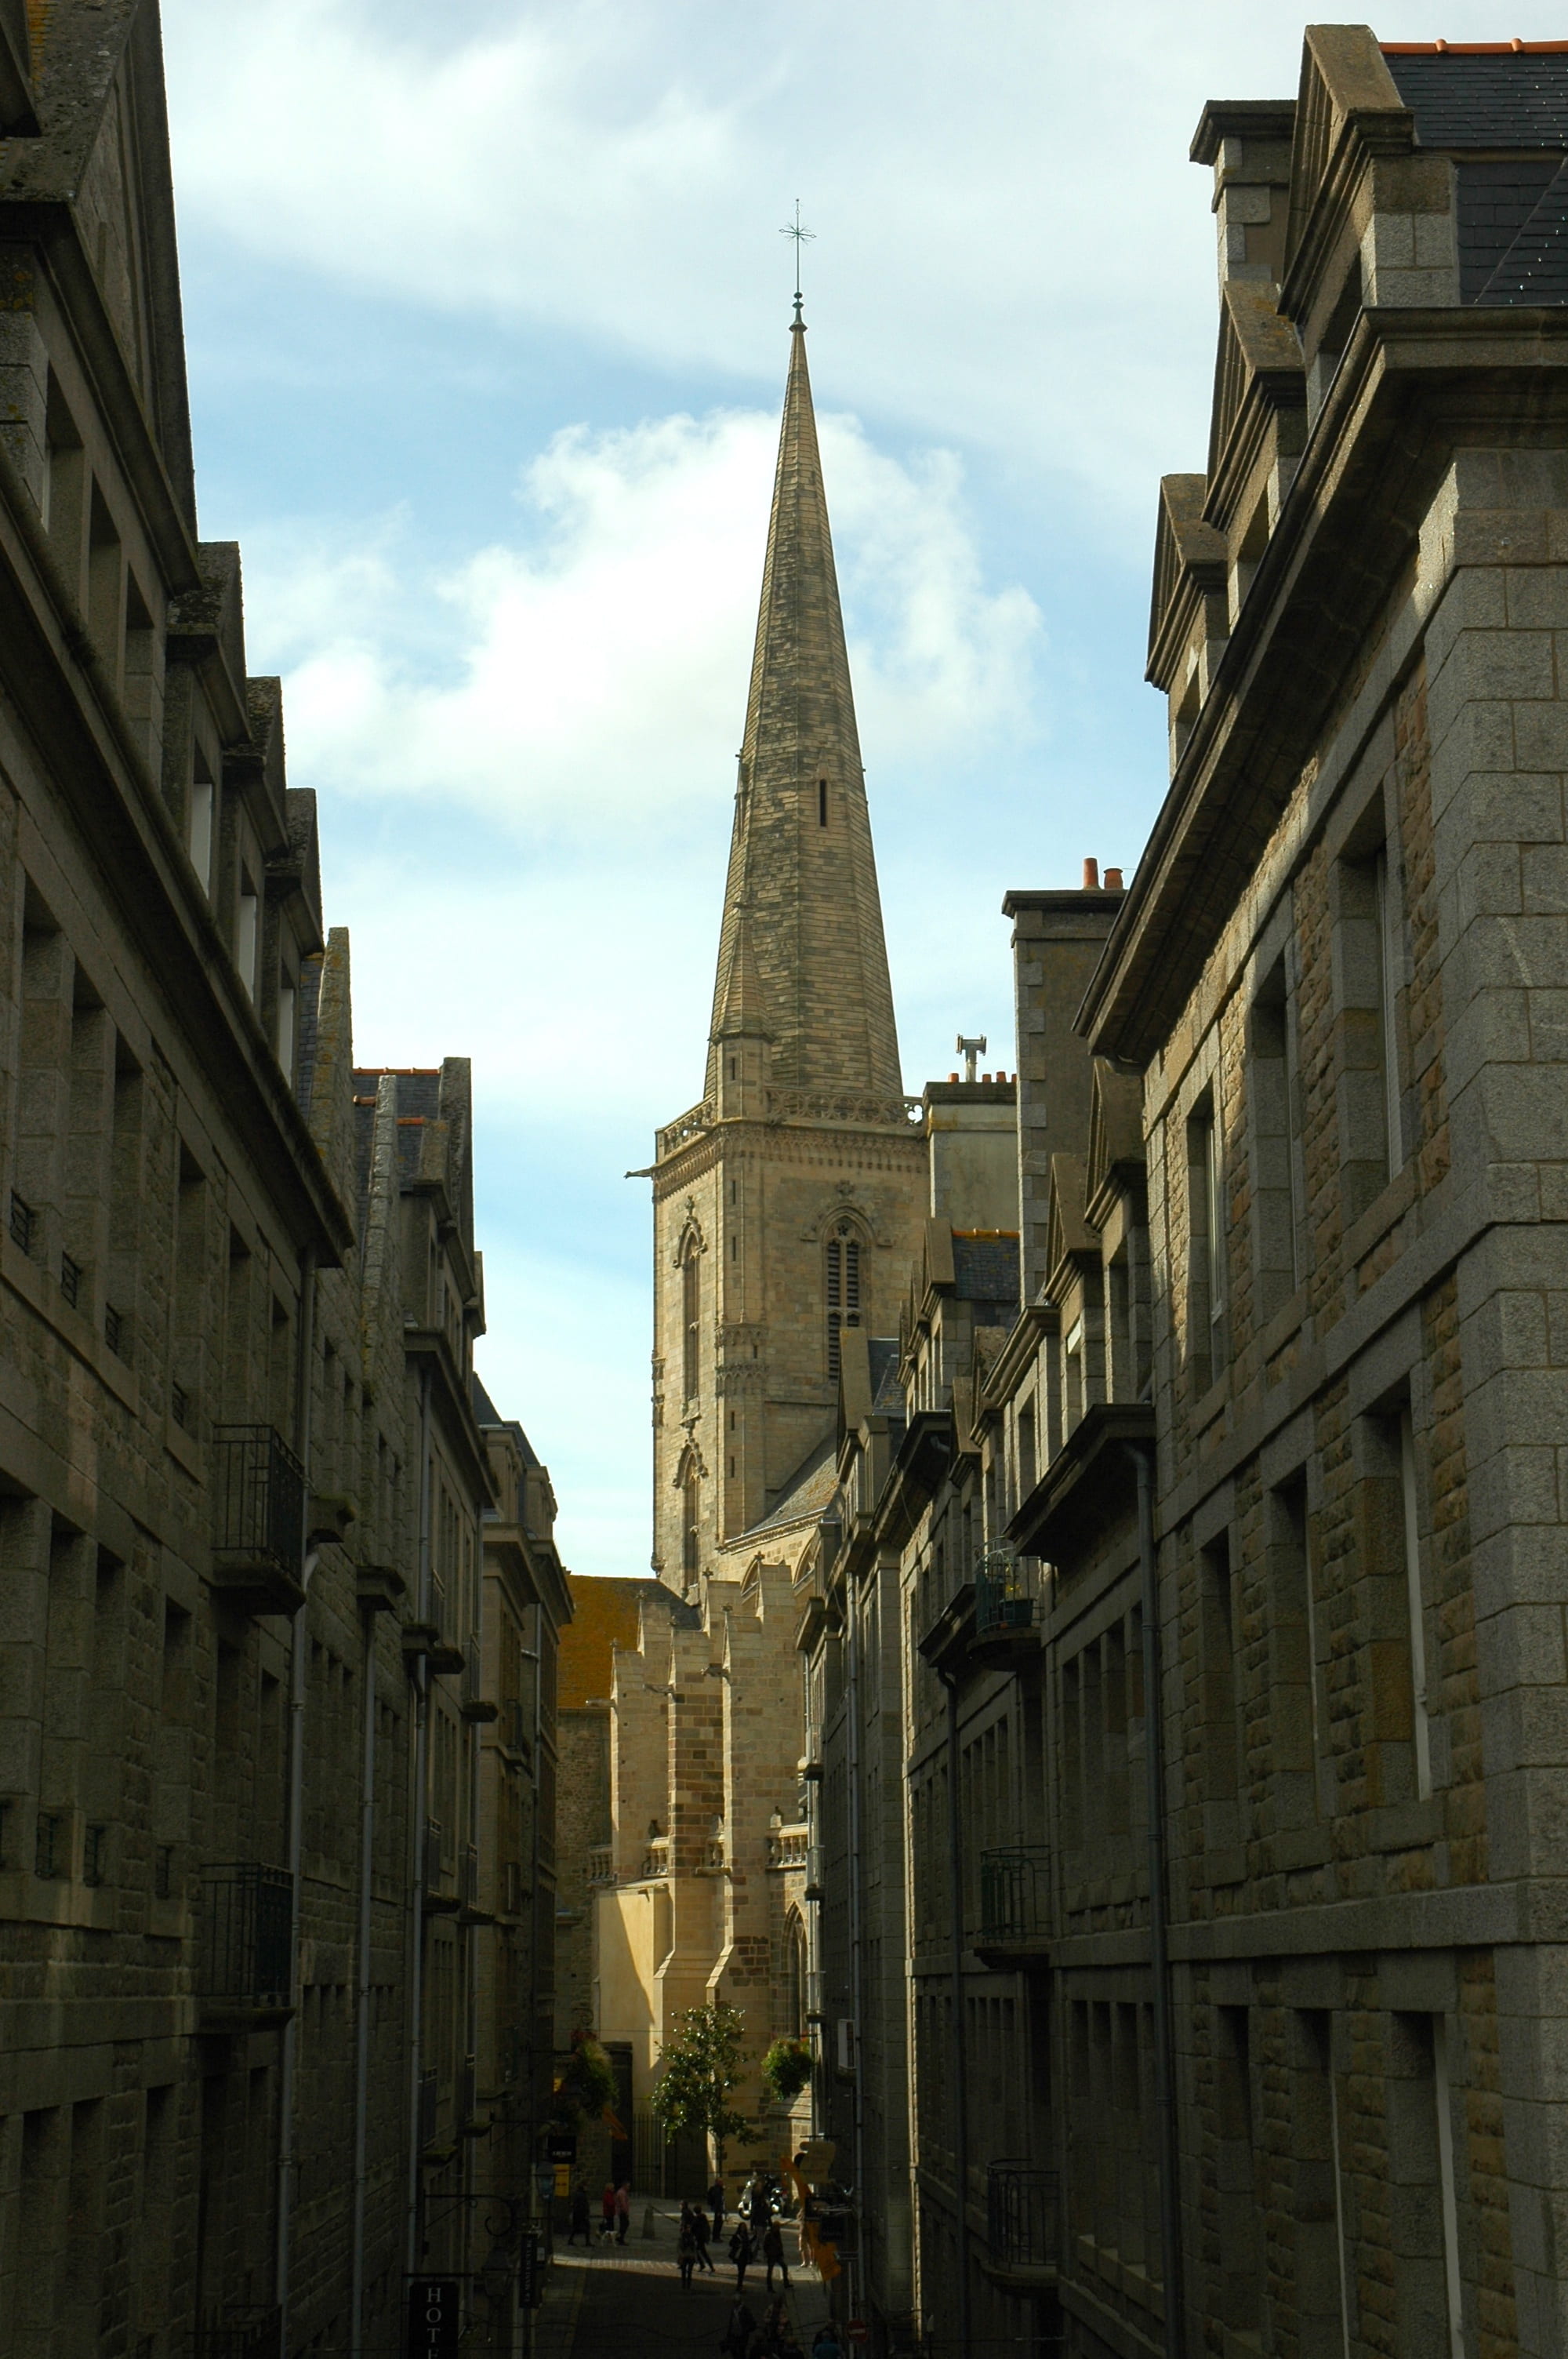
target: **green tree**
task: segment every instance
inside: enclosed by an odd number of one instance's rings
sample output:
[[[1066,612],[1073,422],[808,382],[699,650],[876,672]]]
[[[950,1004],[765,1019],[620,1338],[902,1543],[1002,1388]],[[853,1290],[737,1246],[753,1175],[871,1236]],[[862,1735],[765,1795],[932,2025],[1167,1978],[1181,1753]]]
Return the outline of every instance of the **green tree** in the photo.
[[[743,2045],[744,2018],[738,2010],[720,2001],[684,2011],[675,2036],[664,2048],[659,2078],[650,2095],[650,2104],[668,2133],[682,2131],[702,2134],[712,2140],[719,2173],[723,2173],[725,2141],[752,2136],[748,2120],[730,2101],[747,2076],[748,2063]]]
[[[763,2082],[776,2101],[785,2104],[791,2104],[810,2082],[813,2071],[813,2056],[809,2044],[797,2038],[783,2038],[774,2041],[763,2057],[761,2070]]]

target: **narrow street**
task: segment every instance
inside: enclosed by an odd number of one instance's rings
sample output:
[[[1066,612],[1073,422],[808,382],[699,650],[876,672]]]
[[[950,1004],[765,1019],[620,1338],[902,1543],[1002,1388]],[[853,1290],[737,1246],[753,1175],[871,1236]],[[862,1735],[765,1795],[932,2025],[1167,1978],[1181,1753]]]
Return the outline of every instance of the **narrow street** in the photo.
[[[569,2247],[558,2237],[535,2327],[535,2359],[598,2359],[600,2354],[623,2354],[623,2359],[666,2354],[684,2359],[716,2359],[730,2314],[735,2273],[716,2247],[714,2276],[697,2270],[690,2292],[682,2288],[675,2262],[678,2205],[655,2201],[653,2239],[643,2237],[643,2203],[634,2206],[633,2232],[625,2246]],[[826,2292],[815,2277],[791,2266],[790,2306],[797,2338],[807,2352],[815,2326],[828,2311]],[[764,2272],[754,2267],[747,2275],[746,2299],[760,2320],[765,2307]],[[785,2223],[786,2251],[793,2255],[796,2244],[794,2226]]]

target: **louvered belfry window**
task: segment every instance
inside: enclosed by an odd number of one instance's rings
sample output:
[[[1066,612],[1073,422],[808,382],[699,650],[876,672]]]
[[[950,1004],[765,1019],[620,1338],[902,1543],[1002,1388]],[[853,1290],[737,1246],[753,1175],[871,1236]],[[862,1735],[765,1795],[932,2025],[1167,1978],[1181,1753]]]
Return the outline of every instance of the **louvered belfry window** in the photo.
[[[828,1240],[827,1253],[827,1312],[828,1375],[836,1382],[841,1364],[841,1332],[844,1328],[861,1325],[861,1301],[860,1242],[848,1223],[841,1223]]]

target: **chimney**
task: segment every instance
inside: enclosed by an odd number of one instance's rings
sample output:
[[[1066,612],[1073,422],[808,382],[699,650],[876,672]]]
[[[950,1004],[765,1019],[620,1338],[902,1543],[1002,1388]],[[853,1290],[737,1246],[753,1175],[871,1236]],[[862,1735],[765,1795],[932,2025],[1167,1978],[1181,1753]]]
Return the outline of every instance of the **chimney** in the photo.
[[[1119,867],[1108,867],[1105,873],[1104,883],[1106,890],[1119,892],[1124,889],[1122,870]]]
[[[1085,857],[1083,864],[1083,875],[1082,889],[1086,891],[1099,890],[1098,863],[1094,857]]]

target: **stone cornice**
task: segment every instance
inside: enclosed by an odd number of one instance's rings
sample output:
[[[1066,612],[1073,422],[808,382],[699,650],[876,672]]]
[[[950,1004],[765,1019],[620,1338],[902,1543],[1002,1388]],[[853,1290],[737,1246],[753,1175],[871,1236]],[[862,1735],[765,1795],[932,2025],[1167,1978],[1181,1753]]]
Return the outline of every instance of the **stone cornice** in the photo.
[[[1173,1027],[1300,774],[1303,748],[1314,746],[1406,560],[1456,441],[1475,433],[1530,446],[1560,446],[1568,423],[1568,310],[1444,308],[1363,311],[1306,449],[1078,1017],[1096,1052],[1142,1067]]]

